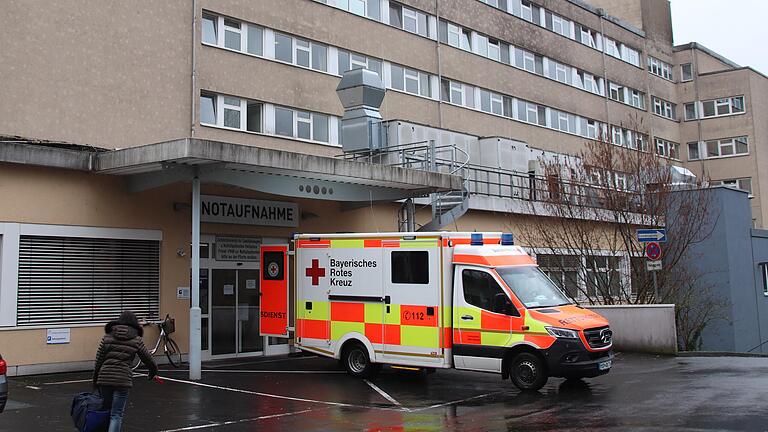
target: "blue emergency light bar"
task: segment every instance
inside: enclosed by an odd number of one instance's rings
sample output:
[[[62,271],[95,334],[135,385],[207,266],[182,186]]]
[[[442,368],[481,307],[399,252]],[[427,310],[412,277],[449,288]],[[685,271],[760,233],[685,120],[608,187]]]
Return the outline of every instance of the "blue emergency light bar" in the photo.
[[[484,243],[482,233],[472,233],[471,236],[471,245],[474,246],[482,246]]]
[[[514,238],[512,233],[503,233],[501,236],[501,240],[500,244],[504,246],[513,246],[514,244]]]

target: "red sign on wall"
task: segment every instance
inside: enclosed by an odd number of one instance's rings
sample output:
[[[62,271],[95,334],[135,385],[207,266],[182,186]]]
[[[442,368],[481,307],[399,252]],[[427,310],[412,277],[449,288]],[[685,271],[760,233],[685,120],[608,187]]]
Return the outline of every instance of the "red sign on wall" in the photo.
[[[288,337],[288,245],[262,245],[260,253],[261,264],[260,277],[261,300],[260,313],[260,335]]]

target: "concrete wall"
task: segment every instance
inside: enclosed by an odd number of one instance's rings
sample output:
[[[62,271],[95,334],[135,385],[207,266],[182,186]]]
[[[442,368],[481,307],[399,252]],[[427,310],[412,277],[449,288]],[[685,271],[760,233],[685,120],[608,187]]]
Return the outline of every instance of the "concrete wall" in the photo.
[[[614,337],[614,348],[619,351],[641,352],[663,354],[677,354],[677,337],[675,321],[675,306],[671,304],[664,305],[625,305],[587,306],[587,308],[596,312],[608,319]]]

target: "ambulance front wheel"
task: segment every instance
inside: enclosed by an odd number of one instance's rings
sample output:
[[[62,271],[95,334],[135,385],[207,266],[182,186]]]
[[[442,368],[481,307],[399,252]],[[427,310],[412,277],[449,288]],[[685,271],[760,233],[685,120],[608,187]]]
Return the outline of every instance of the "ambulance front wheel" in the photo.
[[[510,369],[509,372],[510,378],[515,386],[524,391],[536,391],[542,388],[546,384],[548,377],[545,365],[540,357],[530,352],[523,352],[516,355],[509,364]]]
[[[356,377],[365,378],[375,375],[381,368],[379,364],[375,364],[371,362],[366,348],[358,343],[356,343],[344,348],[342,355],[342,362],[347,371],[352,375]]]

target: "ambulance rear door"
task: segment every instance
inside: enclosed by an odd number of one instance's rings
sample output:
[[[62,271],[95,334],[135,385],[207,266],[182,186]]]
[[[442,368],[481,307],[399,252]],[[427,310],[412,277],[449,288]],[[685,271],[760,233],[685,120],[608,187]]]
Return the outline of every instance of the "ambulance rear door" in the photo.
[[[385,299],[382,284],[382,253],[381,240],[356,238],[331,239],[327,262],[327,278],[324,283],[327,288],[327,297],[330,304],[330,336],[332,350],[338,354],[342,344],[349,338],[365,338],[372,344],[374,351],[373,361],[378,361],[376,352],[383,350],[383,314]]]
[[[384,362],[395,364],[406,364],[431,367],[442,367],[445,362],[442,330],[443,324],[441,317],[443,305],[442,296],[442,275],[440,269],[440,246],[438,237],[403,239],[395,241],[385,242],[383,246],[385,308],[384,313]]]

